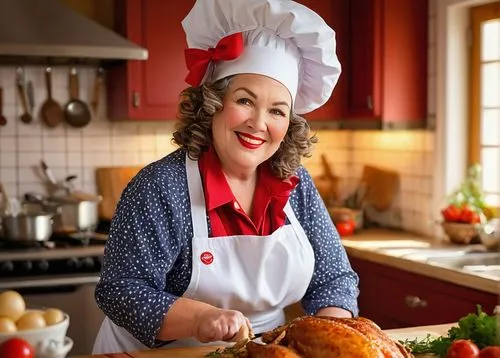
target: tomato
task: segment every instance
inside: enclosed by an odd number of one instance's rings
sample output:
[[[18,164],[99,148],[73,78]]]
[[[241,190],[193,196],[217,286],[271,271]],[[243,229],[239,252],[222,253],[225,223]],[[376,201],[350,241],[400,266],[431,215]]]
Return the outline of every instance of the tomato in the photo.
[[[450,205],[441,211],[443,217],[446,222],[459,222],[461,219],[462,213],[462,209],[454,205],[450,204]]]
[[[336,227],[338,232],[341,237],[346,236],[352,235],[354,232],[355,228],[355,224],[354,220],[349,220],[341,222],[335,224]]]
[[[460,339],[454,341],[448,349],[447,358],[477,358],[479,354],[479,349],[475,343],[470,340]]]
[[[18,338],[13,338],[3,342],[0,346],[0,358],[35,358],[35,353],[33,347],[29,343],[22,339]]]
[[[466,206],[464,206],[461,213],[460,218],[460,222],[467,223],[478,223],[480,222],[480,218],[479,214],[475,211]]]
[[[500,358],[500,346],[490,346],[482,349],[479,354],[479,358]]]

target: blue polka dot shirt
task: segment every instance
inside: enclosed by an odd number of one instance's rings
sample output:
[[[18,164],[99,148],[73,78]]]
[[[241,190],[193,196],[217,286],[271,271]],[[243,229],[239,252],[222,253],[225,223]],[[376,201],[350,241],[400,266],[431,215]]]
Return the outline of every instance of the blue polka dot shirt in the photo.
[[[105,314],[116,324],[123,327],[146,346],[153,347],[159,342],[155,339],[166,313],[174,302],[183,294],[189,285],[192,267],[191,241],[193,230],[185,164],[185,150],[179,149],[142,169],[124,190],[111,225],[109,238],[106,245],[101,276],[95,291],[96,302]],[[348,310],[357,315],[358,276],[352,270],[338,234],[308,172],[302,166],[297,172],[300,182],[291,194],[290,200],[293,210],[309,239],[315,254],[315,268],[309,287],[301,303],[307,314],[314,314],[320,309],[326,307],[338,307]]]

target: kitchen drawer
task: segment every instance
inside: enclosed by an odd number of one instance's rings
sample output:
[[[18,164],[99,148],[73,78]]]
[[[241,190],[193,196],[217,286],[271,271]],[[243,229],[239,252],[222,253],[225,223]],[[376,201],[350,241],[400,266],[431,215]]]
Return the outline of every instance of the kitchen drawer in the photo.
[[[360,294],[359,298],[360,314],[376,321],[384,318],[379,325],[385,326],[384,321],[389,322],[390,326],[381,328],[394,328],[399,323],[401,327],[406,326],[428,325],[454,322],[469,313],[476,311],[476,305],[480,304],[490,314],[499,300],[495,295],[471,289],[433,278],[411,273],[395,268],[373,263],[363,260],[351,259],[351,264],[360,277]]]

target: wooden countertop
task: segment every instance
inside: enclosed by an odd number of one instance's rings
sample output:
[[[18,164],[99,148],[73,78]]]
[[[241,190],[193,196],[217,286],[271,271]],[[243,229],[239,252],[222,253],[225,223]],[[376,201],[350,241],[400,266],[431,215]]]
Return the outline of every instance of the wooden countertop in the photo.
[[[173,358],[183,358],[187,357],[196,358],[202,358],[207,354],[215,350],[218,346],[204,346],[206,347],[186,348],[158,349],[142,351],[101,355],[82,356],[74,358],[155,358],[162,358],[166,357]],[[412,334],[421,335],[424,333],[428,333],[441,335],[445,335],[454,324],[441,324],[443,325],[424,326],[398,329],[388,330],[386,331],[390,336],[397,337],[402,335],[407,336],[411,336]]]
[[[453,251],[464,252],[471,250],[483,251],[486,249],[481,245],[454,245],[435,239],[423,237],[406,232],[381,229],[370,229],[363,231],[359,234],[343,239],[343,243],[349,256],[377,263],[433,278],[437,277],[441,280],[485,292],[496,294],[500,291],[500,278],[490,277],[477,273],[436,265],[417,255],[408,255],[409,251],[421,250],[427,252],[438,252],[442,251],[444,255]]]

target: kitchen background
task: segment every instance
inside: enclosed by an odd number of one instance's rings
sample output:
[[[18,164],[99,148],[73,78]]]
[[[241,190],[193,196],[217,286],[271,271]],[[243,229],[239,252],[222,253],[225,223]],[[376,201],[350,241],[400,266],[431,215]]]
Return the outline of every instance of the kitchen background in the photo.
[[[320,140],[312,157],[304,161],[322,194],[329,191],[333,175],[337,180],[341,199],[356,192],[370,166],[386,170],[372,176],[380,198],[390,193],[390,210],[373,213],[373,206],[363,208],[383,224],[399,227],[405,230],[369,229],[342,236],[351,264],[360,277],[360,308],[362,315],[374,320],[384,329],[454,322],[480,305],[490,313],[498,303],[499,252],[477,252],[499,249],[481,235],[482,245],[443,245],[442,226],[437,224],[449,193],[459,185],[466,172],[469,125],[468,66],[465,54],[471,52],[465,40],[469,23],[469,7],[488,0],[301,0],[320,7],[333,24],[340,19],[338,33],[349,45],[337,50],[346,57],[344,76],[350,82],[339,83],[332,99],[310,123]],[[0,180],[9,196],[21,198],[28,192],[47,194],[46,178],[41,168],[42,158],[59,181],[74,174],[76,188],[92,194],[100,192],[103,182],[96,174],[101,167],[141,167],[176,150],[171,140],[175,122],[164,113],[175,111],[177,86],[182,80],[183,58],[164,46],[164,38],[178,49],[182,47],[179,22],[174,18],[190,7],[190,1],[177,2],[173,11],[173,3],[161,0],[1,0],[0,12],[15,17],[1,6],[14,5],[38,15],[27,22],[34,28],[48,4],[65,3],[110,29],[109,17],[98,19],[93,10],[111,9],[113,3],[130,15],[120,13],[119,19],[134,29],[124,36],[148,49],[150,60],[121,62],[107,72],[106,87],[101,90],[97,107],[88,126],[79,129],[64,123],[51,129],[40,119],[40,110],[47,97],[44,65],[0,65],[0,86],[3,90],[2,113],[8,122],[0,128]],[[107,225],[102,221],[97,229],[68,226],[96,211],[94,206],[78,215],[73,210],[87,201],[64,207],[56,221],[46,225],[55,229],[49,240],[26,246],[0,239],[0,290],[15,290],[22,294],[28,307],[57,307],[72,318],[67,335],[75,341],[71,354],[86,354],[90,352],[104,313],[95,305],[94,290],[102,264]],[[68,77],[71,67],[58,65],[52,68],[52,96],[62,106],[69,102]],[[22,70],[21,79],[34,88],[34,120],[26,125],[21,119],[24,112],[17,88],[18,70]],[[78,66],[80,99],[89,104],[93,102],[97,67]],[[89,27],[75,25],[64,16],[56,16],[57,27],[66,20],[66,29],[79,29],[92,40],[93,56],[116,50],[114,46],[98,47],[100,36],[89,36]],[[478,234],[460,230],[456,239],[462,243]],[[304,314],[298,304],[287,308],[287,317]],[[385,34],[369,33],[370,22],[385,27]],[[61,51],[78,51],[77,41],[65,42]],[[398,176],[394,196],[389,189],[391,173]],[[0,30],[0,54],[8,50],[1,35],[14,33]],[[446,225],[470,228],[475,225],[446,221]],[[415,127],[426,122],[423,129],[397,129],[409,124]],[[383,128],[368,130],[378,120],[380,116]],[[51,6],[50,15],[60,11],[60,6]],[[401,33],[416,41],[401,41]],[[385,92],[376,98],[379,83]],[[139,93],[141,103],[136,105],[135,93]],[[332,176],[327,175],[326,162],[332,170]],[[376,67],[376,61],[383,61],[385,67]],[[25,20],[26,12],[21,12],[19,20]],[[498,190],[491,190],[500,201]],[[117,122],[116,118],[135,118]],[[172,28],[179,35],[172,37]],[[29,46],[28,55],[34,52]]]
[[[0,67],[0,85],[4,87],[3,111],[8,121],[5,127],[0,127],[0,179],[10,196],[19,196],[29,191],[46,193],[40,170],[40,160],[44,159],[59,180],[69,175],[76,175],[75,187],[91,193],[96,192],[95,168],[110,166],[141,166],[160,158],[176,148],[170,143],[175,121],[149,122],[111,122],[106,117],[106,92],[101,90],[99,107],[88,126],[81,128],[74,128],[64,124],[50,129],[39,118],[40,108],[46,98],[44,79],[45,67],[29,66],[24,68],[24,80],[33,82],[35,103],[33,123],[25,124],[19,118],[23,112],[15,87],[16,67]],[[321,153],[325,155],[335,174],[341,178],[341,191],[347,193],[353,190],[361,176],[364,165],[369,164],[400,173],[400,185],[392,211],[400,220],[403,228],[409,231],[429,235],[434,234],[436,213],[432,211],[435,137],[433,131],[427,130],[389,131],[342,131],[319,129],[317,133],[320,140],[313,157],[304,162],[313,177],[322,174]],[[428,73],[428,112],[429,122],[433,122],[435,117],[435,84],[436,80],[435,65],[435,42],[436,1],[429,1]],[[54,67],[52,79],[53,85],[53,97],[63,106],[69,100],[68,87],[68,67]],[[92,97],[96,69],[91,67],[79,67],[80,98],[89,104]]]

